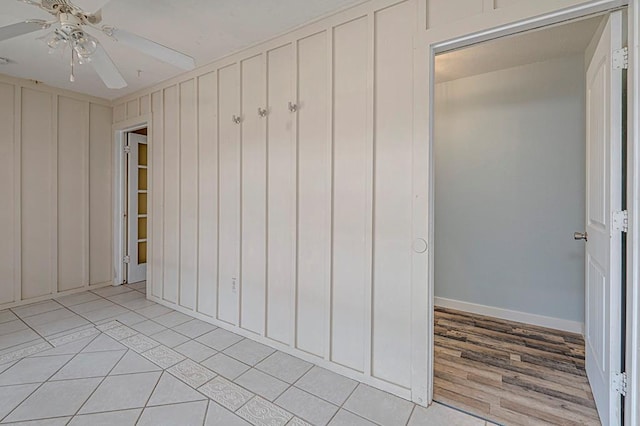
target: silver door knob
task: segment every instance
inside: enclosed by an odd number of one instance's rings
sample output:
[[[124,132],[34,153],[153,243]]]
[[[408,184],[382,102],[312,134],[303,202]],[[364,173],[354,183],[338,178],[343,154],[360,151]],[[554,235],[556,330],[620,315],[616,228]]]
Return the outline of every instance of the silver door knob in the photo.
[[[587,232],[574,232],[574,239],[577,240],[581,240],[588,241],[588,236]]]

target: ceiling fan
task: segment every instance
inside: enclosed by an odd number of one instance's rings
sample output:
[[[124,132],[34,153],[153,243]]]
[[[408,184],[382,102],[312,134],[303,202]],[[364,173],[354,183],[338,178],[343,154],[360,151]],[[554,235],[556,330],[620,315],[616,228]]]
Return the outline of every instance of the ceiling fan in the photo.
[[[106,4],[109,0],[94,0],[77,0],[86,4],[90,3],[97,7],[95,13],[88,13],[68,0],[16,0],[21,2],[35,6],[55,16],[55,20],[49,21],[35,19],[0,27],[0,42],[15,37],[37,31],[53,28],[52,32],[41,38],[48,46],[51,54],[57,51],[65,51],[68,46],[71,52],[71,72],[70,81],[74,82],[74,64],[90,63],[108,88],[114,89],[125,88],[127,84],[120,72],[98,40],[85,31],[87,27],[100,31],[115,40],[155,58],[185,70],[196,68],[194,58],[147,39],[111,26],[98,26],[102,21],[102,10],[100,6]]]

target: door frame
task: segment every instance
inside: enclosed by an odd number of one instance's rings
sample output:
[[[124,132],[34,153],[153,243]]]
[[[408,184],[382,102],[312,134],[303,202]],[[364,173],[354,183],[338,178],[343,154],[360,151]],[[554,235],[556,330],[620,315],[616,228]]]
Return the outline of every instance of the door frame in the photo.
[[[112,169],[113,173],[113,259],[114,276],[113,286],[118,286],[124,284],[124,264],[123,260],[127,242],[125,236],[127,223],[124,219],[126,201],[125,199],[127,194],[125,186],[126,166],[126,157],[124,151],[127,139],[127,133],[147,127],[147,142],[150,148],[152,137],[151,133],[152,123],[152,117],[150,113],[112,125],[112,131],[114,136],[113,143],[114,152]],[[152,165],[148,165],[148,206],[151,206],[151,201],[152,175],[151,171]],[[148,226],[150,226],[151,220],[151,214],[148,215]],[[147,248],[151,245],[147,243]]]
[[[428,282],[427,301],[427,348],[427,372],[426,402],[430,404],[433,400],[434,356],[434,228],[435,197],[434,190],[434,165],[433,150],[434,118],[435,56],[440,53],[482,42],[591,15],[603,13],[627,6],[627,29],[629,50],[627,124],[627,207],[629,214],[629,230],[627,234],[627,289],[626,310],[627,314],[626,359],[625,371],[628,377],[628,389],[624,407],[626,425],[640,424],[640,404],[636,403],[640,398],[640,293],[640,122],[639,116],[640,112],[640,63],[639,59],[640,21],[640,0],[593,0],[548,13],[542,13],[532,18],[510,20],[506,12],[503,20],[497,19],[490,22],[477,21],[477,32],[458,31],[458,27],[425,31],[417,37],[415,43],[416,72],[429,78],[417,79],[416,93],[422,94],[415,97],[415,119],[414,137],[418,140],[428,140],[428,160],[423,166],[429,179],[426,183],[428,198],[427,222],[428,236],[428,261],[427,278]],[[428,125],[420,125],[420,117],[428,117]]]

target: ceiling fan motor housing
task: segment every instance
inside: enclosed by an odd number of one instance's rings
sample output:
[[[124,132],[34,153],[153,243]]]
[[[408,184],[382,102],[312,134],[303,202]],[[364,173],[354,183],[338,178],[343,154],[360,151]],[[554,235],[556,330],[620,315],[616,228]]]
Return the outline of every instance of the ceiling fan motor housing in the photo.
[[[59,12],[77,10],[77,7],[70,2],[66,0],[42,0],[41,4],[43,8],[51,13],[56,14]]]
[[[83,10],[69,1],[67,0],[42,0],[41,4],[43,9],[56,16],[58,16],[63,26],[66,23],[78,25],[91,24],[96,24],[100,23],[102,19],[100,11],[93,14],[88,13]]]

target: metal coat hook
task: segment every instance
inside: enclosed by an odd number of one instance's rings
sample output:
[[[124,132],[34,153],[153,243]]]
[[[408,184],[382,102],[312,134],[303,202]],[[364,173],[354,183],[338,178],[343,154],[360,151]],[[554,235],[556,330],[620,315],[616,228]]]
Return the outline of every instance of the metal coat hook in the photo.
[[[232,117],[232,121],[236,124],[240,124],[241,122],[241,117],[239,116],[233,115]]]
[[[292,112],[297,112],[298,108],[298,105],[291,102],[289,102],[288,107],[291,113]]]
[[[263,118],[267,116],[268,112],[267,109],[264,109],[259,107],[258,110],[258,115]]]

